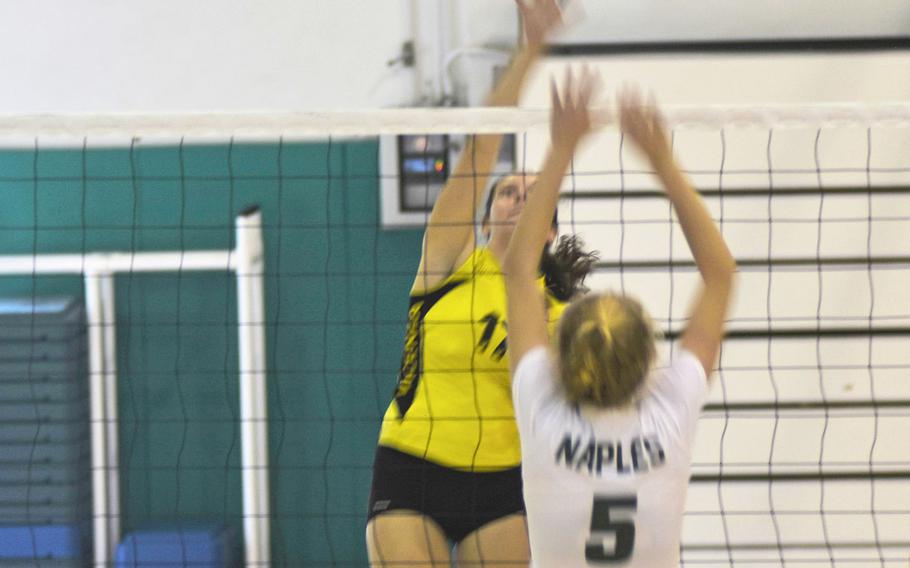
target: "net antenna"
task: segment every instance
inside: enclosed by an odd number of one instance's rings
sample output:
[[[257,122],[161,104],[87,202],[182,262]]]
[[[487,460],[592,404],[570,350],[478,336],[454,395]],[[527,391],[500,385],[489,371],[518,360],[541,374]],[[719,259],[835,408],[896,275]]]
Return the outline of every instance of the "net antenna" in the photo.
[[[269,478],[264,290],[263,284],[264,262],[261,214],[257,206],[242,211],[235,221],[236,248],[232,250],[17,255],[0,257],[0,274],[25,276],[76,274],[83,275],[88,328],[94,566],[113,565],[115,550],[121,538],[120,481],[117,393],[115,287],[117,273],[199,271],[233,272],[236,278],[239,357],[239,375],[244,531],[247,566],[268,566],[270,562]]]

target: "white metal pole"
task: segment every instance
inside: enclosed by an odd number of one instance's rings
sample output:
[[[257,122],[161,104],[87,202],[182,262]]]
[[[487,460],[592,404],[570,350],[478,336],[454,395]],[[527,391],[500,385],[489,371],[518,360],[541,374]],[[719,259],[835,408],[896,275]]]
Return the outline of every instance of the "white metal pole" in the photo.
[[[108,457],[106,445],[106,407],[104,365],[104,334],[103,329],[104,315],[101,275],[94,271],[87,269],[84,276],[87,319],[88,324],[91,443],[94,555],[94,568],[107,568],[111,558],[109,495],[108,482]]]
[[[116,549],[121,537],[119,458],[119,428],[116,333],[116,313],[114,281],[114,275],[110,273],[99,274],[102,305],[104,372],[104,388],[106,412],[106,437],[109,531],[109,541],[111,549],[111,559],[115,556]]]
[[[256,206],[241,213],[236,222],[237,235],[236,244],[239,351],[240,410],[241,426],[243,502],[246,567],[251,568],[267,568],[270,563],[270,539],[267,402],[264,290],[263,280],[264,252],[261,231],[261,214]]]
[[[76,254],[18,255],[0,256],[0,275],[75,274],[85,274],[89,272],[108,274],[120,272],[133,273],[145,272],[204,271],[218,271],[231,270],[235,268],[229,251],[214,250],[208,251],[163,252],[146,252],[126,253],[120,252]]]

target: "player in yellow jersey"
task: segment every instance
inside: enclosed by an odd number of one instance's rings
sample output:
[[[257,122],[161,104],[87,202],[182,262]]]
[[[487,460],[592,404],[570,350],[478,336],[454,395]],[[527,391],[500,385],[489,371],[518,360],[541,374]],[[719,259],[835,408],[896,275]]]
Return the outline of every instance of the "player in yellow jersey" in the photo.
[[[372,567],[450,567],[453,544],[458,566],[526,567],[530,557],[521,484],[520,444],[512,406],[506,340],[507,332],[505,287],[499,263],[535,178],[513,174],[498,181],[490,192],[481,229],[488,244],[479,247],[475,241],[475,212],[482,204],[486,179],[498,155],[501,135],[477,135],[468,141],[460,160],[436,202],[427,224],[418,272],[412,288],[404,352],[397,387],[383,421],[374,467],[366,538]],[[546,37],[562,20],[556,0],[518,0],[526,41],[486,103],[491,106],[515,105],[529,67],[540,55]],[[563,237],[554,255],[542,252],[540,287],[546,290],[549,320],[555,323],[564,302],[580,290],[594,257],[583,252],[575,239]],[[556,235],[554,218],[551,242]]]

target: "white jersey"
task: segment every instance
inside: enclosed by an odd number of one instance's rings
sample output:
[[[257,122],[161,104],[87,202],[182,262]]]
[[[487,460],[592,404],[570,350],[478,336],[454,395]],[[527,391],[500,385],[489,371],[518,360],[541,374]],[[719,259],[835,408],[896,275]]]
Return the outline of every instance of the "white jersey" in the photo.
[[[512,384],[515,412],[521,439],[523,480],[533,567],[538,568],[581,568],[617,566],[624,568],[667,568],[679,566],[679,548],[696,421],[707,394],[705,370],[695,356],[683,350],[667,367],[655,369],[644,386],[645,392],[638,403],[628,410],[608,411],[586,406],[576,407],[567,401],[559,385],[551,356],[544,346],[529,351],[518,364]]]

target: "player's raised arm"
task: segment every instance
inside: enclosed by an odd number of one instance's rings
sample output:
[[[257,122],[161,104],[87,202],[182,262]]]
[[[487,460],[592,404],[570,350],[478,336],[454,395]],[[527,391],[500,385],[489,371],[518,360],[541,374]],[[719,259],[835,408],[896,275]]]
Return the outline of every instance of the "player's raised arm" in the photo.
[[[469,255],[475,244],[475,213],[483,198],[487,180],[497,159],[502,139],[500,134],[469,136],[460,158],[436,201],[427,224],[417,276],[412,288],[412,293],[420,293],[440,283]],[[510,65],[486,101],[487,106],[513,106],[517,103],[522,86],[532,65],[539,57],[548,35],[561,24],[561,13],[555,0],[516,0],[522,17],[525,39],[523,47],[517,51]]]
[[[583,69],[576,86],[571,71],[567,71],[562,97],[557,88],[555,82],[551,82],[551,146],[534,190],[529,196],[511,239],[502,263],[508,301],[509,341],[510,366],[513,372],[524,354],[531,348],[549,343],[543,295],[537,284],[540,252],[546,244],[564,175],[580,142],[592,131],[593,125],[589,111],[589,104],[599,87],[599,77]]]
[[[713,370],[724,333],[725,319],[729,308],[736,264],[723,238],[697,192],[676,164],[665,127],[655,105],[644,105],[637,91],[627,90],[619,98],[621,124],[624,132],[646,155],[662,183],[678,217],[682,229],[703,281],[690,314],[689,323],[680,341],[682,347],[692,353],[700,360],[708,376]]]

